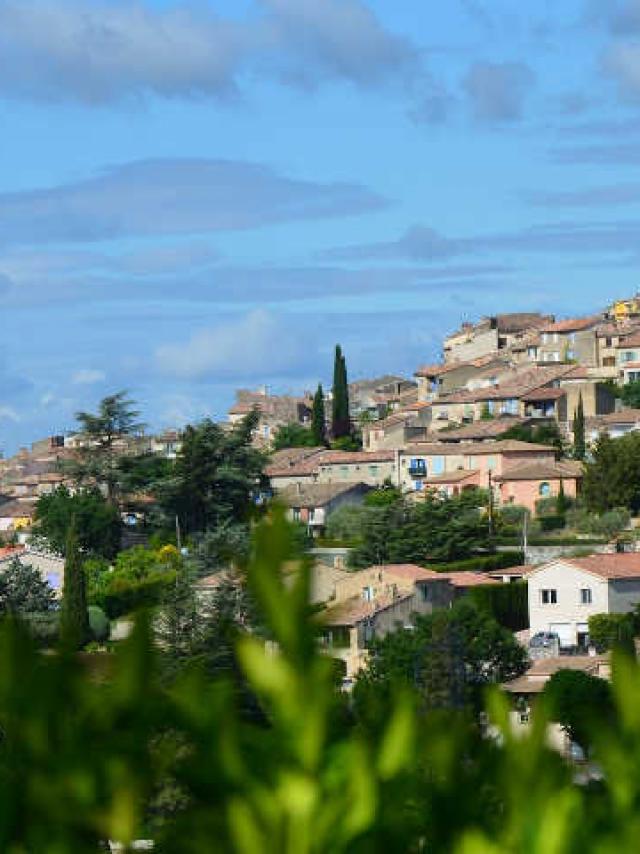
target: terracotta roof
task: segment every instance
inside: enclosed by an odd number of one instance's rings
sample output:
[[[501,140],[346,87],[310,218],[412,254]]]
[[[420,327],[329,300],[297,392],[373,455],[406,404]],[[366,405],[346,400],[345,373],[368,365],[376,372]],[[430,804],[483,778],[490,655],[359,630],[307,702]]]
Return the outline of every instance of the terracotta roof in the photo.
[[[636,331],[624,337],[618,344],[618,348],[623,349],[630,347],[635,347],[640,346],[640,331]]]
[[[522,396],[521,399],[526,402],[535,401],[539,401],[556,400],[566,396],[566,391],[560,388],[552,387],[536,389]]]
[[[397,577],[412,581],[427,580],[439,577],[439,573],[425,568],[415,564],[389,564],[385,565],[375,565],[368,568],[374,571],[378,570]]]
[[[24,552],[26,547],[23,545],[18,545],[16,546],[9,546],[0,548],[0,561],[6,560],[16,556]]]
[[[365,492],[371,488],[361,482],[356,483],[327,483],[293,484],[278,491],[277,496],[287,506],[295,508],[306,508],[310,509],[322,507],[341,495],[353,491]]]
[[[557,452],[553,446],[527,442],[510,439],[504,440],[489,441],[460,445],[450,444],[440,442],[436,443],[422,442],[412,443],[402,452],[405,456],[413,454],[444,455],[476,455],[519,452],[526,453]]]
[[[592,420],[602,424],[633,424],[640,423],[640,409],[628,408],[630,409],[624,409],[618,412],[609,413],[605,415],[600,416]]]
[[[233,573],[226,570],[221,570],[221,571],[214,573],[208,575],[200,578],[195,582],[194,587],[201,590],[215,590],[223,584],[229,581],[237,581],[238,577]]]
[[[355,596],[328,609],[320,615],[322,623],[328,626],[352,626],[366,619],[370,619],[379,613],[402,602],[412,599],[415,594],[409,593],[404,595],[380,597],[371,601],[365,601],[360,596]]]
[[[414,373],[414,376],[426,377],[439,376],[456,369],[465,365],[467,363],[449,363],[445,364],[429,364],[418,367]]]
[[[588,379],[593,378],[589,368],[583,365],[576,365],[563,375],[560,381],[561,383],[568,380],[573,380]]]
[[[543,658],[535,660],[528,671],[521,676],[502,684],[502,688],[509,693],[520,694],[537,694],[543,691],[548,680],[556,673],[561,670],[579,670],[592,675],[598,675],[600,666],[608,660],[607,656],[586,656],[567,656]]]
[[[557,332],[561,333],[568,332],[585,330],[595,326],[602,318],[598,315],[588,317],[565,319],[542,327],[541,332]]]
[[[505,415],[486,421],[478,421],[453,430],[444,430],[439,432],[439,440],[443,442],[450,442],[454,443],[472,440],[494,439],[505,432],[512,427],[526,422],[527,419],[517,416],[512,416]]]
[[[624,370],[622,371],[629,369],[636,369],[640,367],[640,362],[636,361],[632,362],[626,362],[620,366]]]
[[[596,554],[585,557],[559,558],[559,562],[568,563],[587,571],[603,579],[625,579],[640,578],[640,553],[617,553],[613,554]]]
[[[364,464],[393,461],[396,453],[392,450],[366,451],[355,451],[353,452],[336,450],[338,451],[326,451],[318,461],[318,465],[326,465],[341,464],[345,465],[352,464]]]
[[[453,587],[460,588],[464,588],[477,586],[494,585],[502,583],[486,574],[469,571],[460,571],[458,572],[452,572],[434,573],[442,579],[446,579]]]
[[[435,485],[444,484],[453,484],[462,482],[478,474],[479,469],[464,470],[464,468],[449,472],[437,475],[432,475],[427,477],[426,481],[428,485],[435,484]]]
[[[535,461],[511,467],[499,475],[494,476],[494,480],[498,482],[507,481],[532,480],[545,480],[583,478],[584,470],[582,464],[576,461]]]
[[[493,570],[488,573],[490,577],[497,578],[504,576],[513,576],[518,577],[525,576],[535,568],[535,565],[531,564],[524,565],[514,566],[508,568]]]
[[[35,501],[23,501],[15,500],[0,505],[0,518],[11,518],[32,517],[35,511]]]
[[[553,321],[553,316],[548,315],[544,316],[537,312],[533,313],[520,312],[516,313],[501,314],[496,316],[497,327],[500,332],[510,333],[524,331],[541,327]]]

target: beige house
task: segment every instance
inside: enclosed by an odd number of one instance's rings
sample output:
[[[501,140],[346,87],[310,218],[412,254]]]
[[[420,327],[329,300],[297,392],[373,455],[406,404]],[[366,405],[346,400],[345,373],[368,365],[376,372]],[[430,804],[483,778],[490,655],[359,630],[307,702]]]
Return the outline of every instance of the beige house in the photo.
[[[335,583],[335,598],[320,615],[322,627],[322,645],[327,654],[344,662],[346,679],[351,680],[366,663],[372,641],[400,628],[411,626],[415,615],[429,613],[436,607],[447,607],[453,599],[451,586],[445,577],[441,578],[437,573],[412,564],[374,566],[357,572],[343,574],[349,577],[340,579]],[[433,581],[427,597],[417,589],[420,582],[428,579]]]
[[[542,363],[553,362],[558,363],[577,362],[582,365],[595,366],[599,365],[597,329],[602,319],[598,314],[594,316],[568,319],[545,325],[541,327],[537,358]]]
[[[511,313],[482,318],[478,323],[463,323],[460,329],[446,337],[444,341],[444,362],[464,361],[511,348],[521,342],[530,333],[553,322],[553,317],[534,313]]]
[[[588,643],[588,620],[590,616],[602,613],[629,613],[640,603],[640,553],[616,553],[591,555],[587,557],[561,558],[534,568],[528,573],[529,620],[531,634],[542,631],[555,633],[559,636],[561,647],[586,647]]]
[[[360,482],[358,483],[327,483],[293,484],[284,488],[277,493],[277,499],[289,508],[289,517],[293,520],[306,524],[311,535],[316,536],[320,535],[324,530],[329,514],[340,507],[347,504],[361,504],[365,495],[372,488]]]

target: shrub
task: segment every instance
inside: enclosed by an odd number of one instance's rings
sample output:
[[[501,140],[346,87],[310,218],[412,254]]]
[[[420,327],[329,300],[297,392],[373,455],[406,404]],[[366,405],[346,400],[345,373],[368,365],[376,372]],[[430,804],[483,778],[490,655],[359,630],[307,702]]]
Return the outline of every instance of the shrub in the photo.
[[[110,631],[110,622],[104,611],[96,606],[89,606],[88,611],[89,621],[92,637],[94,641],[102,643],[109,639]]]
[[[176,571],[156,571],[138,582],[116,577],[110,583],[104,590],[94,596],[93,603],[103,609],[111,620],[142,608],[153,607],[160,602],[166,589],[175,583]]]
[[[590,640],[599,652],[604,652],[619,646],[634,653],[634,619],[632,614],[603,613],[590,616],[588,622]]]
[[[542,532],[546,532],[563,529],[565,526],[565,517],[558,515],[545,515],[540,517],[539,521],[541,530]]]
[[[47,612],[38,612],[21,614],[21,618],[36,646],[40,648],[52,648],[57,644],[59,637],[59,628],[60,616],[58,611],[51,611]]]
[[[501,506],[497,514],[499,519],[506,525],[521,525],[525,516],[530,517],[531,515],[529,509],[521,505],[511,504],[506,504]]]

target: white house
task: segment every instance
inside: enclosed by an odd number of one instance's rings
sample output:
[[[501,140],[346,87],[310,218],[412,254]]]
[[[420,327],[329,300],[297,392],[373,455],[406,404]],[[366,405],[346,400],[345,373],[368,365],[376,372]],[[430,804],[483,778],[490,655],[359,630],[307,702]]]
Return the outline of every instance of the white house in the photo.
[[[590,555],[586,557],[560,558],[534,568],[527,573],[530,629],[531,635],[541,631],[554,632],[559,636],[561,646],[587,646],[588,620],[590,616],[601,613],[624,613],[632,611],[640,601],[640,554],[636,553]]]

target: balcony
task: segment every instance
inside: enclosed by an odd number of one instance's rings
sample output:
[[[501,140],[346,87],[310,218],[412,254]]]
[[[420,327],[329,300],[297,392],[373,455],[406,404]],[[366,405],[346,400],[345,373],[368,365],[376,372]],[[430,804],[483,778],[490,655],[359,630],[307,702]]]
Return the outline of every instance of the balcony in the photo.
[[[413,477],[427,477],[427,470],[426,463],[422,462],[416,462],[414,461],[409,464],[408,471],[409,475]]]

